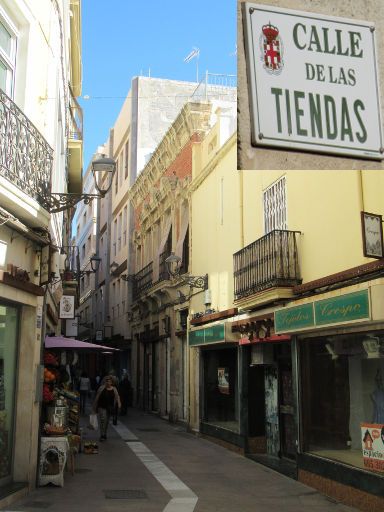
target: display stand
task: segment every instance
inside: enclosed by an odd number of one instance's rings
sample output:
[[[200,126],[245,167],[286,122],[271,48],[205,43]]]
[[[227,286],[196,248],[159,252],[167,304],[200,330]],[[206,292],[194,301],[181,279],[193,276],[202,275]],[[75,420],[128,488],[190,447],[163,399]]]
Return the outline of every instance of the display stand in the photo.
[[[56,437],[41,437],[41,448],[39,468],[39,485],[45,485],[49,483],[63,487],[64,485],[64,470],[69,450],[69,444],[66,436],[58,436]]]

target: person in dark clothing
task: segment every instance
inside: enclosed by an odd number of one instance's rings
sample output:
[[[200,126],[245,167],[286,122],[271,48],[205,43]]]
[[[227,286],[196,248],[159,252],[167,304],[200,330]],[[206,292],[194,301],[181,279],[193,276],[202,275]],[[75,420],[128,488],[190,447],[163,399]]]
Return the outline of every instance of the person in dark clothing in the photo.
[[[119,385],[119,392],[121,399],[122,406],[121,407],[121,415],[126,415],[128,406],[130,405],[131,388],[131,384],[127,374],[125,374]]]
[[[100,441],[103,441],[107,439],[107,432],[110,416],[113,415],[115,408],[121,409],[121,403],[119,394],[115,386],[112,385],[112,376],[107,376],[103,384],[98,389],[93,406],[93,411],[98,413],[99,419],[100,437]]]

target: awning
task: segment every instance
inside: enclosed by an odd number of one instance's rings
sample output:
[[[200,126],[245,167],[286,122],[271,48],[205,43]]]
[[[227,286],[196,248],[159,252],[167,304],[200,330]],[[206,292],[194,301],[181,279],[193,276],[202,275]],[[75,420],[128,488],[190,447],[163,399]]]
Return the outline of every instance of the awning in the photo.
[[[47,336],[45,339],[45,348],[50,349],[58,348],[59,349],[70,349],[77,350],[81,349],[111,351],[119,351],[119,349],[113,348],[108,346],[100,345],[69,338],[58,336],[51,337]]]

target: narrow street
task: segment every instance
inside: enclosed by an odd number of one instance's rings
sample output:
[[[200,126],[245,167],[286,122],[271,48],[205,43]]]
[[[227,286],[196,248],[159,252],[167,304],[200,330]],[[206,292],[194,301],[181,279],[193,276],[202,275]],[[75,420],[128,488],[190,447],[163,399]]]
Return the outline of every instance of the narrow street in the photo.
[[[90,455],[82,453],[76,456],[74,476],[67,470],[65,474],[65,484],[63,488],[50,485],[38,488],[28,496],[8,507],[8,511],[103,512],[123,511],[148,512],[211,512],[215,511],[226,512],[270,512],[283,510],[287,512],[313,511],[318,512],[345,512],[354,510],[322,495],[314,490],[205,439],[186,432],[183,426],[171,424],[155,416],[130,408],[127,416],[120,418],[116,427],[110,425],[107,442],[99,443],[99,453]],[[97,432],[84,428],[84,442],[97,439]]]

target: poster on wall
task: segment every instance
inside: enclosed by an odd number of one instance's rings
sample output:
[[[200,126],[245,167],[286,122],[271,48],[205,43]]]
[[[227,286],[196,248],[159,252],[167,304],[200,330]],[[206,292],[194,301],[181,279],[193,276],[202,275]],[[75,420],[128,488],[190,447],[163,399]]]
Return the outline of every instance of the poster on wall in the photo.
[[[222,368],[218,368],[218,389],[220,393],[229,395],[229,369],[226,367],[220,367]]]
[[[74,296],[63,295],[61,298],[60,303],[60,319],[73,319],[75,315],[75,311]]]
[[[362,449],[363,455],[364,467],[373,471],[384,472],[384,424],[361,423],[361,429]]]

